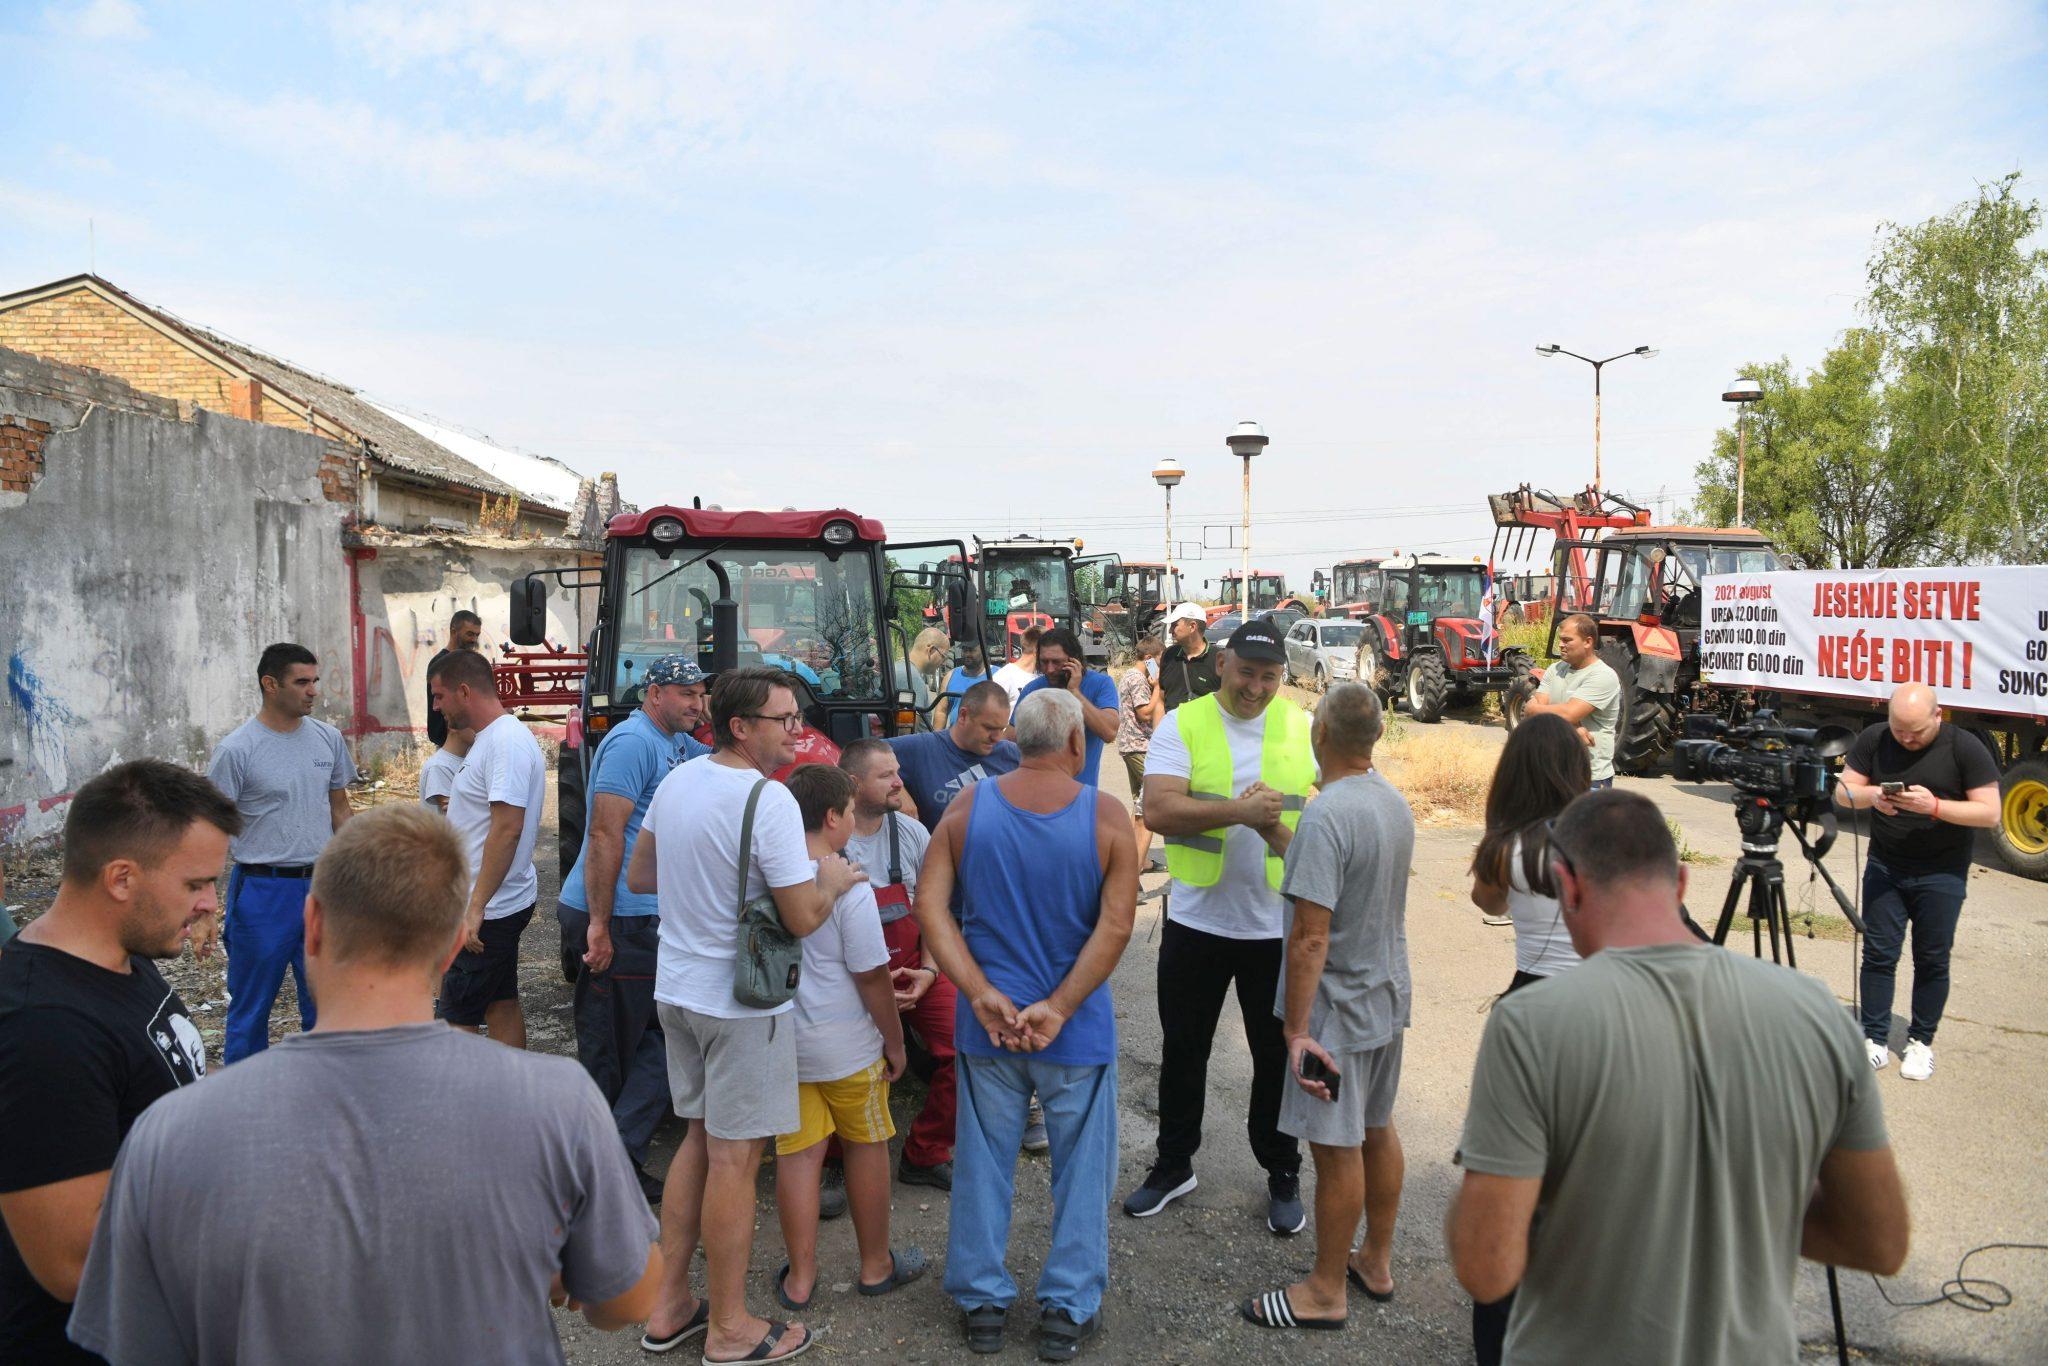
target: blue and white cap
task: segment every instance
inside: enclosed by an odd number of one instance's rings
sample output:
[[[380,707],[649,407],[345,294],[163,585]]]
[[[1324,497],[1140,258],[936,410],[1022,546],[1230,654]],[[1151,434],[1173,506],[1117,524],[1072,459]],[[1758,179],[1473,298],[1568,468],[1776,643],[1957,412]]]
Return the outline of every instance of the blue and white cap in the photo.
[[[661,657],[649,666],[643,676],[643,685],[675,685],[686,686],[699,685],[706,682],[706,675],[693,659],[683,653],[675,653]]]

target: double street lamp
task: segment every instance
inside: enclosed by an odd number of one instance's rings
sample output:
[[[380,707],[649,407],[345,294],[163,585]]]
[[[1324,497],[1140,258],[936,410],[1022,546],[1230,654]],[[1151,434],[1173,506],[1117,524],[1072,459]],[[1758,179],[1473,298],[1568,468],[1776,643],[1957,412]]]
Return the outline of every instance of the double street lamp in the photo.
[[[1658,351],[1646,345],[1599,360],[1566,350],[1556,343],[1545,346],[1537,346],[1537,353],[1546,357],[1564,355],[1584,361],[1593,367],[1595,407],[1594,422],[1595,450],[1595,471],[1594,488],[1600,488],[1602,481],[1601,436],[1601,370],[1607,363],[1633,356],[1639,356],[1646,359],[1654,357]]]
[[[1243,553],[1240,586],[1240,612],[1242,620],[1250,620],[1249,587],[1251,578],[1251,466],[1253,458],[1262,452],[1269,440],[1258,423],[1251,421],[1240,422],[1226,440],[1227,447],[1243,461]]]

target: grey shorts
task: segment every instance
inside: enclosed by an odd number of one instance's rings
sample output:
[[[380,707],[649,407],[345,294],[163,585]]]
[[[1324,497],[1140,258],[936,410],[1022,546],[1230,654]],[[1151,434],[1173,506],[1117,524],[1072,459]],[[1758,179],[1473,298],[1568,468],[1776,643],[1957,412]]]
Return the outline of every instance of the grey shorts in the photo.
[[[674,1114],[702,1123],[709,1137],[736,1140],[762,1139],[796,1131],[800,1124],[794,1012],[736,1019],[713,1017],[662,1002],[656,1007],[666,1049]]]
[[[1278,1123],[1280,1131],[1310,1143],[1328,1147],[1358,1146],[1364,1142],[1367,1129],[1390,1125],[1399,1082],[1404,1032],[1382,1048],[1361,1051],[1333,1053],[1341,1080],[1336,1102],[1324,1101],[1307,1094],[1291,1077],[1284,1084]]]

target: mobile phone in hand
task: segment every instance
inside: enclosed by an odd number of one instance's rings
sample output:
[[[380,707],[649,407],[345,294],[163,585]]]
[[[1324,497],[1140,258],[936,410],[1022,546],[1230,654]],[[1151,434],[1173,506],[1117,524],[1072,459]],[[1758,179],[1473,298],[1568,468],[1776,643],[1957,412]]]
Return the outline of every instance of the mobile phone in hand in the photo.
[[[1902,794],[1906,785],[1900,781],[1887,781],[1880,784],[1881,794],[1888,799]]]
[[[1333,1103],[1339,1098],[1341,1074],[1313,1053],[1303,1052],[1298,1075],[1304,1080],[1322,1082],[1328,1090],[1330,1099]]]

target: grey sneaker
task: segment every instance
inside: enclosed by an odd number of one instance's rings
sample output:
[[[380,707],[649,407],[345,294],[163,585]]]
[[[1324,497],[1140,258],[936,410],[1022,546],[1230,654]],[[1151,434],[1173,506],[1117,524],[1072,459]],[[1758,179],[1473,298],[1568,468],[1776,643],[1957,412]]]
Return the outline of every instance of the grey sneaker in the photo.
[[[1025,1151],[1034,1152],[1046,1151],[1049,1147],[1049,1140],[1041,1106],[1035,1096],[1031,1099],[1027,1120],[1027,1126],[1022,1139],[1022,1147]]]
[[[819,1213],[821,1220],[834,1220],[844,1215],[848,1207],[843,1167],[829,1163],[823,1167],[821,1182]]]
[[[1296,1174],[1275,1174],[1269,1176],[1269,1204],[1268,1225],[1271,1232],[1279,1236],[1292,1236],[1302,1231],[1306,1223],[1305,1207],[1300,1197],[1299,1178]]]

